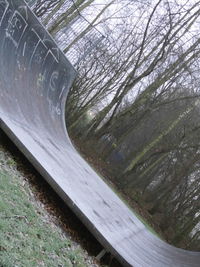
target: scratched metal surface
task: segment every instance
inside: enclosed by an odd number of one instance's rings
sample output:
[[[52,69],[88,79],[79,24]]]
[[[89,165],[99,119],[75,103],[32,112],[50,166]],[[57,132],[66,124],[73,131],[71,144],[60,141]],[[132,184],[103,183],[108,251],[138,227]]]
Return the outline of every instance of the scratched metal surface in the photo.
[[[150,233],[146,228],[79,155],[71,144],[65,128],[64,115],[64,107],[68,91],[75,76],[75,71],[65,57],[59,50],[54,42],[27,7],[22,0],[0,0],[0,125],[4,130],[56,191],[75,212],[106,249],[118,258],[124,266],[152,267],[181,266],[200,266],[200,253],[181,250],[167,244]]]

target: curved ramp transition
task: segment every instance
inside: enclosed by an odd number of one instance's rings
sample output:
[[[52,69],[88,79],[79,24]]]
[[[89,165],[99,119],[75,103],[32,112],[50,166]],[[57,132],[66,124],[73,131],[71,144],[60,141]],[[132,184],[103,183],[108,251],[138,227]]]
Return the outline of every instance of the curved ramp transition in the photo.
[[[78,154],[71,144],[65,128],[65,104],[68,91],[76,74],[73,68],[48,34],[22,0],[0,0],[0,116],[1,126],[10,137],[55,190],[71,208],[108,251],[121,261],[124,266],[152,267],[181,266],[179,267],[193,266],[200,267],[200,253],[186,251],[173,247],[162,241],[148,231],[144,225],[140,222],[128,208],[98,176]]]

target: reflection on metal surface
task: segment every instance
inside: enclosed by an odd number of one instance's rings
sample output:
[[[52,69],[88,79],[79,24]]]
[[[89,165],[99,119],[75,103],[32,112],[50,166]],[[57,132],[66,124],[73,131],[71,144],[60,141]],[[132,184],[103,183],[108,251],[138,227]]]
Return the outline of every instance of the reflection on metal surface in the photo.
[[[111,190],[97,175],[78,154],[72,146],[65,130],[64,113],[64,108],[68,90],[75,76],[75,71],[37,20],[21,0],[0,1],[0,52],[0,114],[1,126],[62,198],[76,213],[100,242],[126,266],[164,266],[199,266],[200,254],[186,251],[172,247],[151,234],[146,228]]]

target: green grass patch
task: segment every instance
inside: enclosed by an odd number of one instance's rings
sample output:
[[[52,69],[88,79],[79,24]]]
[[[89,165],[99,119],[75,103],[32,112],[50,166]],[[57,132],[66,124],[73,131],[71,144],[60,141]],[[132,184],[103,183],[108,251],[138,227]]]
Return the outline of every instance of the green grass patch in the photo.
[[[71,241],[66,238],[59,228],[50,223],[42,217],[38,207],[35,207],[31,200],[26,188],[17,176],[16,177],[1,169],[0,172],[0,267],[11,267],[16,266],[20,267],[45,266],[60,266],[70,267],[72,266],[83,267],[88,265],[84,261],[83,253],[80,248],[74,247]]]

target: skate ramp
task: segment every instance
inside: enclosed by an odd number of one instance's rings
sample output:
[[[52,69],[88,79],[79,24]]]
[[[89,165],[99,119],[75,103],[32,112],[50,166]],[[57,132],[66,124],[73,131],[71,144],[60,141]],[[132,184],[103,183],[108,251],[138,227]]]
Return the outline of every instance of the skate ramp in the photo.
[[[169,245],[152,234],[148,230],[136,217],[132,212],[81,157],[73,147],[67,134],[65,122],[65,105],[68,92],[77,73],[42,26],[22,0],[0,0],[0,126],[7,134],[60,196],[71,208],[106,249],[110,252],[125,266],[148,267],[185,266],[200,266],[200,253],[185,251]]]

